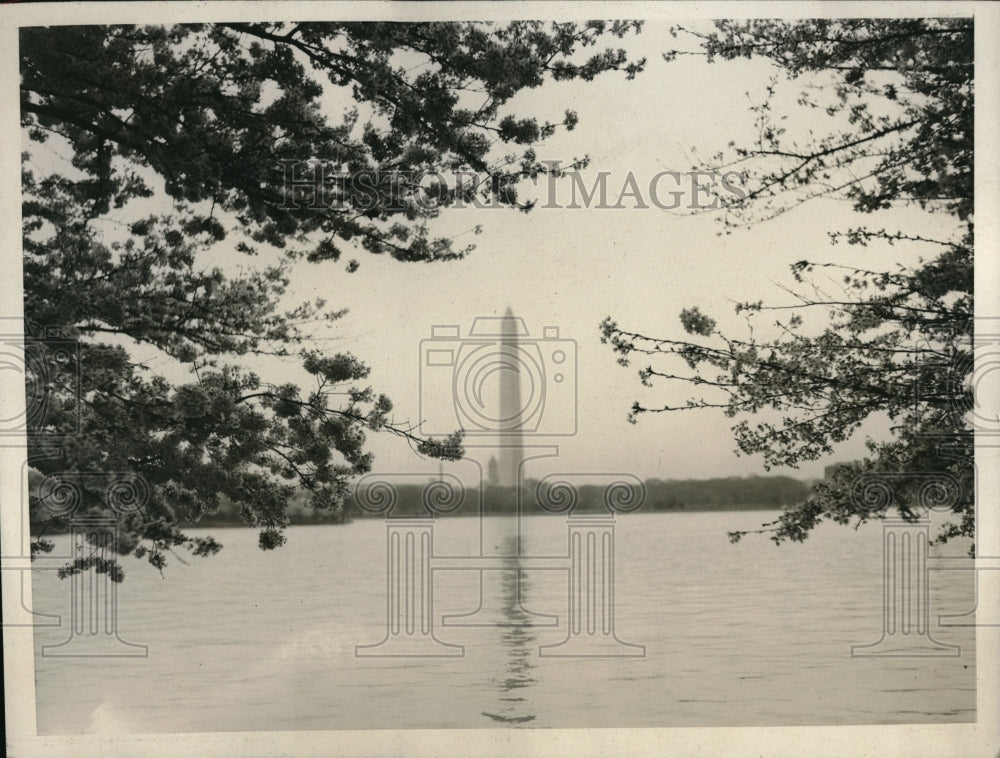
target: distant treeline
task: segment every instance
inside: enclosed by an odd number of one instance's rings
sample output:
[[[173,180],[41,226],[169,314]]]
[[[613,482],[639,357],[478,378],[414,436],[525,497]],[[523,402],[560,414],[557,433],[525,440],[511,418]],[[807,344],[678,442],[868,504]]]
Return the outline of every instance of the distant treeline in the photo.
[[[530,480],[520,493],[523,513],[590,513],[607,512],[606,499],[628,511],[648,512],[698,510],[776,509],[797,504],[805,498],[811,488],[805,482],[786,476],[753,477],[735,477],[701,480],[646,480],[643,493],[639,487],[622,485],[613,492],[597,485],[581,485],[549,491]],[[394,486],[394,504],[389,512],[391,516],[418,516],[433,512],[439,515],[468,515],[513,512],[517,509],[517,490],[512,487],[486,486],[483,490],[467,489],[457,497],[435,505],[433,495],[441,495],[429,482],[422,484],[402,484]],[[384,517],[386,511],[364,508],[353,495],[344,507],[350,518],[373,516]]]
[[[606,498],[628,511],[645,512],[756,509],[776,509],[797,504],[808,494],[809,484],[786,476],[754,477],[695,480],[645,480],[644,487],[620,485],[613,491],[597,485],[570,485],[547,490],[530,480],[520,494],[524,514],[607,513]],[[366,517],[424,516],[433,511],[437,515],[476,515],[515,512],[517,508],[517,490],[512,487],[486,486],[481,490],[471,487],[455,492],[429,478],[426,482],[393,485],[391,499],[379,502],[380,506],[393,505],[387,510],[376,509],[370,504],[364,509],[355,495],[350,496],[341,511],[320,511],[309,507],[309,493],[304,490],[298,493],[288,507],[290,523],[294,525],[331,524]],[[223,497],[218,511],[201,519],[196,525],[200,527],[241,526],[245,524],[238,506]],[[62,531],[69,525],[50,522],[43,528],[50,533]],[[32,531],[38,530],[41,513],[32,507]]]
[[[753,476],[721,478],[702,480],[646,480],[647,504],[653,511],[670,510],[687,510],[766,509],[779,508],[800,503],[810,491],[810,486],[803,481],[785,476]]]

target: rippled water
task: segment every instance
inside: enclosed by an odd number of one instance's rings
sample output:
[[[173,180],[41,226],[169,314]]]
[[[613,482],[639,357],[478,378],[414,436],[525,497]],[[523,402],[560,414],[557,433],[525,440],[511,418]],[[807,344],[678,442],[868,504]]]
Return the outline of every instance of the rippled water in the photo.
[[[225,549],[217,556],[183,565],[173,560],[163,577],[143,564],[126,564],[127,578],[118,588],[118,632],[123,641],[148,646],[148,658],[56,658],[37,651],[68,639],[66,627],[35,630],[38,733],[288,730],[300,729],[781,725],[952,722],[975,721],[975,646],[972,626],[939,626],[938,615],[964,613],[975,605],[972,572],[930,570],[930,635],[940,644],[960,646],[953,657],[851,657],[851,646],[876,642],[883,634],[882,528],[823,527],[804,544],[776,546],[760,537],[729,545],[726,530],[756,526],[772,514],[739,513],[633,514],[617,518],[614,545],[614,631],[624,658],[559,657],[572,633],[566,519],[541,516],[524,519],[520,560],[512,536],[487,546],[504,570],[477,572],[462,558],[480,553],[477,519],[441,520],[434,527],[431,621],[445,657],[357,657],[355,648],[387,639],[386,523],[370,519],[342,526],[290,528],[288,546],[262,553],[251,530],[215,530]],[[34,608],[70,620],[70,583],[47,571],[33,571]],[[596,587],[597,637],[602,636],[600,563],[577,577],[584,587]],[[946,555],[961,556],[967,545],[949,543]],[[587,637],[587,597],[583,595],[582,637]],[[419,586],[403,602],[419,604]]]

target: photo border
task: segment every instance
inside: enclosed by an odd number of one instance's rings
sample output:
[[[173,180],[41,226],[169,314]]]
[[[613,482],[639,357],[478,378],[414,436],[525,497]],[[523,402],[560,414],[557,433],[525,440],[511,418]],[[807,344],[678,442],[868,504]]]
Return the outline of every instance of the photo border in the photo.
[[[29,627],[3,628],[7,747],[10,755],[76,756],[99,753],[104,756],[174,756],[187,750],[206,755],[440,755],[447,754],[560,755],[659,754],[722,756],[768,755],[995,756],[1000,742],[1000,678],[1000,628],[977,628],[977,723],[899,726],[522,730],[498,729],[318,732],[314,731],[43,737],[36,735],[33,630]],[[663,19],[785,17],[974,16],[976,48],[976,230],[975,292],[977,303],[1000,303],[1000,212],[1000,172],[997,167],[1000,133],[1000,5],[983,2],[928,2],[614,3],[488,2],[466,3],[360,2],[65,3],[7,4],[0,8],[0,84],[11,93],[18,82],[18,28],[36,25],[199,22],[222,18],[246,20],[491,20],[536,18],[578,20],[600,17]],[[22,302],[19,223],[20,133],[18,108],[6,107],[0,114],[0,212],[7,225],[0,257],[0,299],[4,316],[21,317]],[[1000,502],[1000,448],[976,450],[979,475],[977,498],[977,548],[985,556],[1000,555],[1000,508],[979,508],[979,504]],[[26,511],[12,494],[21,492],[25,442],[13,437],[0,446],[0,498],[5,525],[19,518],[21,529],[2,529],[3,556],[18,555],[10,541],[28,532]],[[11,418],[24,398],[16,382],[0,373],[0,417]],[[20,571],[2,571],[4,609],[19,600]]]

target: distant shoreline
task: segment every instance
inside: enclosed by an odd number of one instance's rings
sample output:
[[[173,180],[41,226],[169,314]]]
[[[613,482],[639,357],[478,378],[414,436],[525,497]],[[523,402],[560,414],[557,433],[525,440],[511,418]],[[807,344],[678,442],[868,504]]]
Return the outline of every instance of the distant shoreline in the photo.
[[[668,480],[650,479],[614,489],[583,483],[548,491],[537,481],[529,481],[520,489],[487,483],[479,489],[450,488],[433,494],[444,499],[435,499],[428,487],[437,483],[432,479],[422,483],[401,483],[392,485],[392,497],[385,502],[365,503],[373,508],[367,511],[361,505],[363,493],[351,493],[338,511],[315,510],[310,506],[311,494],[303,489],[296,491],[285,510],[291,526],[303,526],[340,524],[369,519],[474,517],[517,514],[519,507],[524,515],[550,515],[566,517],[569,506],[577,516],[608,514],[608,503],[623,506],[623,512],[641,503],[634,512],[662,514],[720,512],[778,511],[799,505],[810,493],[810,484],[785,476],[763,477],[733,477],[702,480]],[[179,517],[180,528],[246,528],[239,505],[226,498],[220,498],[218,509],[193,523]],[[71,525],[65,517],[42,526],[43,520],[32,518],[32,535],[66,533]],[[441,511],[434,515],[424,507],[429,497],[431,505],[441,506]],[[378,511],[375,506],[392,506]]]
[[[388,518],[383,514],[352,513],[340,518],[335,517],[310,519],[292,517],[288,526],[339,526],[358,521],[428,518],[439,519],[506,516],[513,516],[517,513],[493,511],[482,514],[464,510],[460,512],[435,515],[426,513],[402,512]],[[635,514],[665,515],[672,514],[717,512],[772,512],[784,510],[787,506],[769,504],[727,505],[715,507],[701,505],[686,507],[658,508],[643,507],[633,512],[614,514],[620,518]],[[255,528],[241,521],[229,520],[206,520],[197,522],[179,524],[182,529],[240,529]],[[69,533],[71,524],[67,521],[65,525],[57,526],[49,525],[44,532],[44,536],[55,536]],[[522,515],[557,516],[567,517],[565,513],[532,509],[532,512]],[[577,515],[597,515],[608,514],[606,510],[579,509]],[[38,536],[35,529],[32,523],[32,534]]]
[[[510,515],[517,515],[512,513],[489,512],[484,514],[464,512],[434,515],[428,514],[401,513],[395,516],[386,517],[382,514],[352,514],[341,520],[334,519],[324,520],[292,519],[288,526],[317,526],[342,525],[357,521],[382,520],[392,520],[396,518],[432,518],[437,519],[487,517]],[[631,513],[613,514],[619,517],[626,517],[633,514],[658,515],[715,512],[772,512],[784,510],[785,506],[770,504],[755,504],[753,505],[728,505],[716,507],[698,505],[684,508],[663,508],[657,509],[641,508]],[[204,521],[187,525],[183,528],[247,528],[247,524],[231,521]],[[566,517],[565,513],[534,510],[530,513],[521,514],[531,516],[536,515],[543,516]],[[602,515],[607,511],[582,510],[576,515]]]

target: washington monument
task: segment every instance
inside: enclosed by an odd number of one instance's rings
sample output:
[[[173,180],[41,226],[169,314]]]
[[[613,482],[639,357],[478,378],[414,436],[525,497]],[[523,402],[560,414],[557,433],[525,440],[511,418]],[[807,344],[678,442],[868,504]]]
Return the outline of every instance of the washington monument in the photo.
[[[517,487],[519,483],[519,468],[523,459],[522,413],[524,409],[521,396],[521,372],[523,364],[518,358],[519,353],[518,338],[520,332],[523,328],[519,319],[515,318],[509,306],[500,324],[500,353],[506,357],[501,368],[499,386],[499,411],[500,427],[504,432],[499,453],[498,484],[503,487]]]

